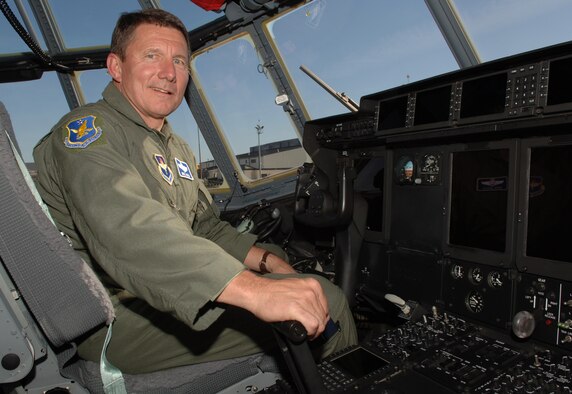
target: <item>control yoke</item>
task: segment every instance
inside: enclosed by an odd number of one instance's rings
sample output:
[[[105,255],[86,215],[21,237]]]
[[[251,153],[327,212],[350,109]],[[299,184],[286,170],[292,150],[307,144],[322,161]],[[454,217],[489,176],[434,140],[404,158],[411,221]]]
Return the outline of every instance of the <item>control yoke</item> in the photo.
[[[351,161],[342,159],[337,161],[338,172],[338,185],[331,185],[327,175],[317,167],[300,167],[296,194],[295,217],[298,221],[309,226],[321,228],[330,227],[344,227],[351,221],[353,212],[353,181],[356,175]]]
[[[291,374],[297,390],[301,394],[325,394],[327,391],[318,370],[307,340],[307,332],[303,325],[297,321],[286,321],[282,322],[273,323],[274,332],[280,348]]]

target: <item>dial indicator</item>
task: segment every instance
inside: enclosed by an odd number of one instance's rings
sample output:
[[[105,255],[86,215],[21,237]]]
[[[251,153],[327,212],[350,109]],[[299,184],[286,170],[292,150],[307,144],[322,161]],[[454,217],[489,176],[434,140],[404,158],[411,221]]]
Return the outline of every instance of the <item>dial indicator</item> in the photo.
[[[457,264],[455,265],[454,265],[451,271],[451,274],[454,279],[461,279],[464,277],[465,273],[463,266]]]
[[[483,281],[484,277],[482,273],[480,268],[473,268],[470,272],[470,279],[473,284],[479,284]]]
[[[465,302],[467,309],[471,312],[475,313],[479,313],[483,310],[484,306],[484,300],[482,296],[479,292],[475,291],[471,291],[467,296]]]
[[[504,282],[503,278],[501,273],[497,271],[493,271],[491,272],[490,272],[487,278],[487,282],[491,288],[500,288],[503,286]]]

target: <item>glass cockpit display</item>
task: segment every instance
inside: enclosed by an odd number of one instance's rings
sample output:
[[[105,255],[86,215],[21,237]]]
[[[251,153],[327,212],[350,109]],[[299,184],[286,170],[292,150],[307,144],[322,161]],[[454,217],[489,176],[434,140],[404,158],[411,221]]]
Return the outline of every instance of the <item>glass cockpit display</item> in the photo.
[[[572,221],[572,183],[568,177],[562,177],[562,170],[572,168],[572,145],[535,147],[531,149],[530,164],[530,175],[529,179],[526,239],[526,255],[534,257],[552,260],[572,262],[572,248],[570,248],[570,225]]]
[[[452,169],[449,244],[504,253],[506,246],[507,214],[509,179],[509,149],[492,149],[490,150],[466,151],[453,153]]]

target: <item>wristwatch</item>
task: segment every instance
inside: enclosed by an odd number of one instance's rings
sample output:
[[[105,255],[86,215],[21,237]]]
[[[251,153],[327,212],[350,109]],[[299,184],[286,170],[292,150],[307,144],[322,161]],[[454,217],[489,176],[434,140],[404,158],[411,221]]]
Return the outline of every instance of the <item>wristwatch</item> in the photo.
[[[270,272],[267,267],[266,262],[267,264],[267,260],[268,256],[272,253],[269,251],[265,251],[263,255],[262,256],[261,260],[259,263],[259,270],[261,274],[265,274],[270,273]]]

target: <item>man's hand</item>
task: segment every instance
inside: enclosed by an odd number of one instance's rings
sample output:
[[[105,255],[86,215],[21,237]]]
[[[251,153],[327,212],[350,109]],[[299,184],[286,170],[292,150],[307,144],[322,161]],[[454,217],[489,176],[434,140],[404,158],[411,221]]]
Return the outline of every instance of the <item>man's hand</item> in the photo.
[[[323,332],[330,317],[328,309],[327,299],[319,282],[311,278],[297,278],[291,277],[280,279],[274,279],[257,275],[249,271],[243,271],[232,280],[218,297],[216,301],[243,308],[251,312],[260,319],[267,322],[276,322],[290,320],[299,320],[307,330],[309,340],[317,337]]]

